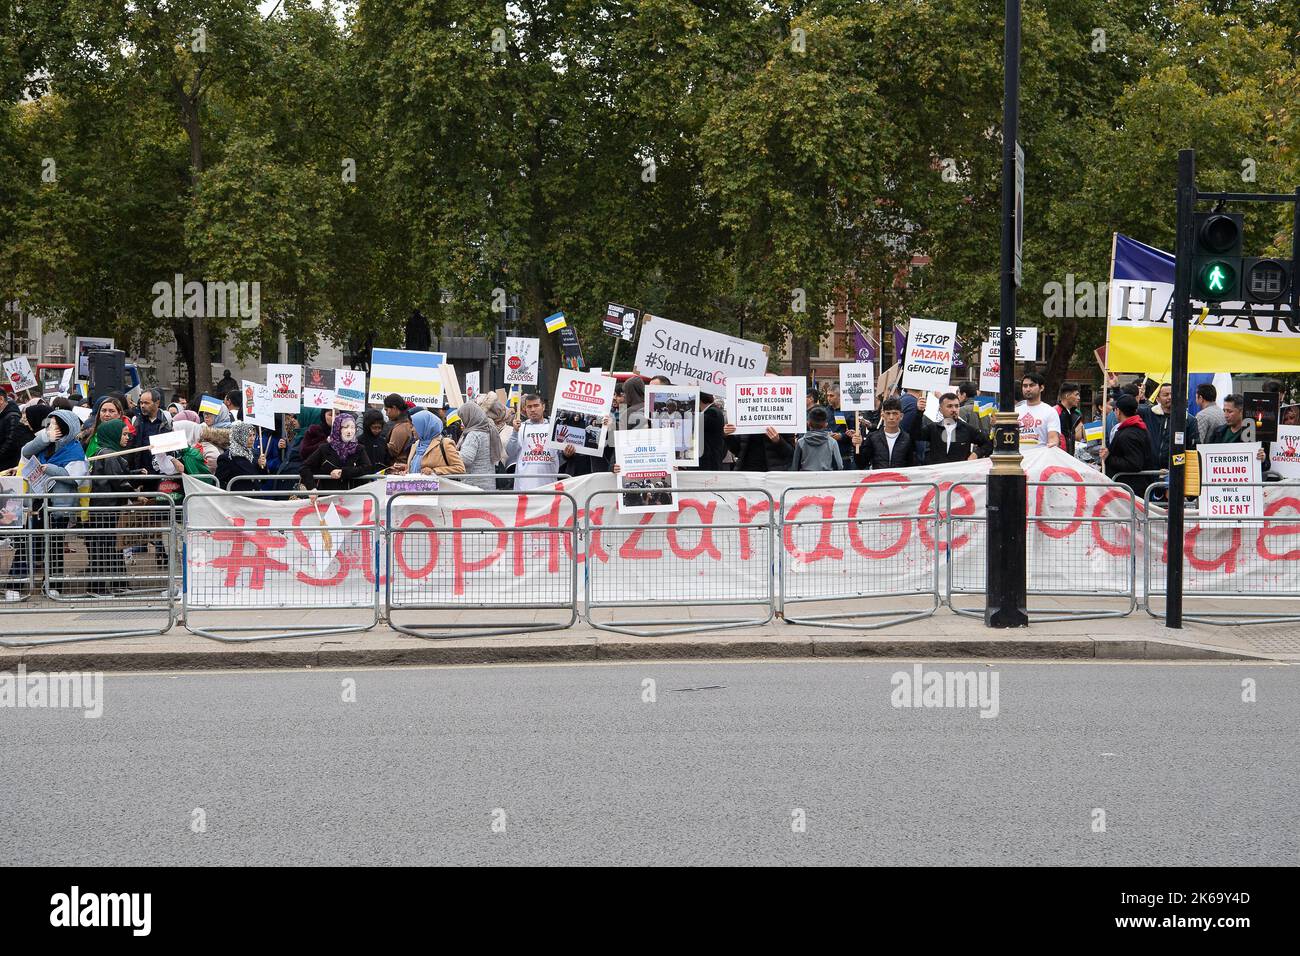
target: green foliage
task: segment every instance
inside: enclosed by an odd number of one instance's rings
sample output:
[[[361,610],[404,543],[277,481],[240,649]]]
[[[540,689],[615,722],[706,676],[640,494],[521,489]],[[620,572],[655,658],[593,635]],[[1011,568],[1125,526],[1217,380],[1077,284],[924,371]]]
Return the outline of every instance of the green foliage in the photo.
[[[787,336],[814,341],[825,329],[829,304],[844,296],[858,316],[876,308],[959,320],[968,336],[997,316],[1001,189],[1002,5],[994,0],[533,0],[507,5],[468,0],[358,0],[341,23],[335,10],[290,0],[265,21],[252,0],[178,0],[126,5],[89,0],[0,0],[0,298],[17,299],[74,332],[110,331],[141,345],[168,335],[193,350],[200,325],[152,317],[152,285],[173,277],[260,282],[262,319],[298,341],[398,345],[411,309],[480,334],[493,328],[493,290],[519,296],[525,328],[537,333],[543,316],[565,309],[593,364],[607,365],[612,340],[597,331],[605,302],[620,301],[678,319],[781,343]],[[1171,248],[1176,151],[1194,145],[1205,184],[1240,188],[1243,160],[1254,159],[1257,190],[1291,190],[1300,179],[1298,31],[1279,3],[1227,0],[1209,5],[1160,0],[1045,0],[1025,9],[1021,140],[1027,157],[1024,322],[1042,325],[1070,353],[1100,344],[1102,319],[1040,319],[1046,282],[1105,280],[1113,231]],[[1248,242],[1281,252],[1290,232],[1280,207],[1250,224]],[[213,330],[253,351],[262,329],[209,317]],[[903,282],[914,254],[931,258],[921,283]],[[41,181],[46,157],[57,164],[57,181]]]

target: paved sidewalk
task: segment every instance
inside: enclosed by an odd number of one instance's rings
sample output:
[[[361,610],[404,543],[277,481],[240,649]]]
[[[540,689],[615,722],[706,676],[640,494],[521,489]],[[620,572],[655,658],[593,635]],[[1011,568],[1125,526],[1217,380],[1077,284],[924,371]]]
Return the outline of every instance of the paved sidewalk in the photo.
[[[1217,626],[1194,623],[1174,632],[1141,609],[1124,618],[1045,622],[1014,631],[986,629],[980,620],[956,615],[944,607],[930,617],[875,630],[798,626],[779,621],[689,634],[634,636],[599,630],[581,620],[571,628],[537,633],[425,640],[399,633],[383,623],[368,631],[244,643],[225,643],[194,635],[178,625],[162,635],[0,649],[0,670],[9,670],[21,661],[30,669],[132,670],[350,666],[657,659],[834,657],[1191,660],[1258,659],[1300,662],[1300,625]],[[565,615],[551,611],[522,610],[514,612],[402,612],[403,622],[434,624],[443,632],[465,633],[471,624],[507,626],[563,620]],[[267,612],[258,615],[209,613],[195,623],[222,634],[222,625],[255,623],[269,627],[335,625],[364,620],[355,611]],[[742,618],[748,609],[664,607],[663,624],[688,623],[732,609]],[[89,621],[101,628],[113,612],[112,606],[63,615],[70,633]],[[149,617],[117,610],[118,619],[144,624]],[[0,609],[0,629],[12,640],[11,619]]]

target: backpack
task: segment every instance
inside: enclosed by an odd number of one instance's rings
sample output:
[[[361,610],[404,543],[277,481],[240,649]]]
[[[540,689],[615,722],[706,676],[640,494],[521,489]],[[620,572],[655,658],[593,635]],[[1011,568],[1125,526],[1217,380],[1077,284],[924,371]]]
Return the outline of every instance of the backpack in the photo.
[[[420,463],[421,467],[431,467],[435,474],[443,475],[458,474],[465,474],[465,467],[463,461],[453,441],[444,436],[440,436],[435,443],[430,445]],[[433,464],[440,459],[443,464]],[[438,453],[436,457],[431,458],[435,453],[435,448]]]

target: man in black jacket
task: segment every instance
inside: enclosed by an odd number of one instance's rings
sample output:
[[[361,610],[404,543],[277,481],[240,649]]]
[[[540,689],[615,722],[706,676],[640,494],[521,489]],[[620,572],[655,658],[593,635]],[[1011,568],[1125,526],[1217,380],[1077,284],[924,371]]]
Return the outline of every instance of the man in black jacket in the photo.
[[[917,400],[919,413],[913,421],[910,435],[914,443],[921,441],[926,443],[926,457],[923,463],[932,465],[975,459],[991,453],[992,443],[987,437],[958,417],[959,401],[956,393],[947,393],[940,396],[941,421],[935,423],[924,416],[929,396],[923,395]]]
[[[702,392],[700,398],[703,408],[701,415],[700,457],[699,469],[705,471],[723,471],[723,463],[727,450],[726,437],[724,431],[726,424],[725,412],[721,409],[713,395]]]
[[[1167,469],[1170,463],[1171,430],[1172,416],[1172,386],[1167,383],[1161,385],[1155,396],[1162,414],[1156,414],[1154,406],[1139,407],[1138,413],[1146,427],[1151,445],[1154,468]],[[1197,447],[1198,430],[1194,421],[1189,421],[1185,429],[1185,448],[1191,450]]]
[[[788,471],[794,452],[794,436],[779,433],[769,426],[764,434],[735,435],[735,425],[728,423],[724,428],[728,448],[736,458],[735,470],[755,472]]]
[[[139,399],[138,414],[131,420],[131,427],[134,433],[126,448],[148,448],[150,436],[171,431],[171,423],[165,418],[162,408],[162,391],[157,388],[142,389]],[[132,457],[131,469],[137,471],[142,470],[154,475],[158,473],[152,457],[146,453]]]
[[[1122,392],[1115,401],[1119,422],[1107,445],[1100,454],[1104,464],[1104,471],[1107,476],[1126,475],[1120,480],[1129,486],[1137,497],[1142,497],[1150,481],[1149,476],[1131,474],[1150,469],[1152,462],[1152,450],[1145,423],[1139,415],[1137,400],[1131,395]]]
[[[859,468],[872,470],[908,467],[914,464],[914,447],[910,435],[900,427],[903,416],[902,406],[898,398],[889,398],[884,401],[881,408],[881,427],[870,431],[864,440],[859,438],[855,448],[855,462]]]

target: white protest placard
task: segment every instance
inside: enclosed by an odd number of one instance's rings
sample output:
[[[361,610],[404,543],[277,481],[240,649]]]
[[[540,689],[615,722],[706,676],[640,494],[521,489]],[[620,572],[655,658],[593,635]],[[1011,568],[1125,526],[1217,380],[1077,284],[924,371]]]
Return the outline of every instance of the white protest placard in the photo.
[[[169,431],[148,436],[149,446],[152,454],[163,454],[174,451],[180,451],[189,446],[185,433],[181,431]]]
[[[875,409],[875,379],[874,362],[868,361],[855,363],[844,363],[839,366],[840,408],[844,411],[870,411]]]
[[[465,380],[465,397],[466,401],[474,401],[478,399],[480,395],[481,383],[481,373],[477,371],[466,373]]]
[[[73,407],[73,412],[83,424],[89,421],[94,412],[92,408],[78,405]]]
[[[987,341],[981,344],[980,392],[998,393],[1000,389],[1000,345],[995,341]]]
[[[272,412],[297,414],[302,404],[301,398],[303,377],[303,366],[286,364],[267,364],[267,385],[272,389]]]
[[[76,337],[74,343],[76,377],[85,380],[89,380],[89,364],[88,353],[97,350],[112,350],[115,346],[115,339],[108,337]]]
[[[1037,361],[1038,341],[1038,327],[1016,327],[1015,332],[1016,349],[1015,360],[1029,362]],[[988,341],[1000,345],[1001,327],[990,327]]]
[[[652,384],[646,387],[644,407],[652,429],[666,429],[672,431],[675,460],[679,466],[698,466],[700,454],[701,426],[700,389],[693,387],[683,387]]]
[[[59,382],[59,393],[64,396],[70,396],[72,389],[74,368],[70,366],[64,369]]]
[[[1278,429],[1278,439],[1270,444],[1270,455],[1271,471],[1285,478],[1300,478],[1300,426],[1279,424]]]
[[[802,377],[769,376],[760,378],[734,378],[728,381],[727,402],[727,423],[735,425],[735,435],[762,434],[770,427],[782,433],[802,433],[806,431],[806,379]]]
[[[616,458],[619,466],[617,509],[622,514],[639,514],[678,511],[677,497],[673,493],[676,487],[675,450],[675,435],[671,429],[652,428],[618,431],[615,435]]]
[[[274,429],[274,411],[272,407],[272,393],[269,386],[245,380],[242,384],[242,420],[261,428]]]
[[[539,338],[506,337],[504,380],[507,385],[538,385]]]
[[[26,483],[30,494],[39,495],[47,494],[53,487],[53,478],[47,473],[43,464],[34,457],[21,459],[19,470],[19,474]]]
[[[334,379],[335,383],[333,405],[334,410],[357,413],[365,411],[367,394],[366,389],[366,372],[352,369],[335,369]]]
[[[29,362],[25,356],[19,356],[3,363],[3,367],[6,379],[16,393],[37,387],[37,381]]]
[[[956,344],[957,326],[955,322],[921,319],[913,319],[910,326],[906,350],[903,357],[902,388],[928,391],[947,391],[950,381]]]
[[[326,409],[333,407],[335,373],[334,369],[321,368],[308,366],[305,370],[302,393],[302,406],[307,408]]]
[[[633,371],[648,377],[664,375],[677,384],[698,386],[704,391],[714,395],[722,395],[730,379],[760,376],[767,370],[768,348],[761,344],[647,314],[643,318]]]
[[[609,377],[563,369],[559,373],[552,410],[551,431],[546,447],[559,450],[571,444],[576,453],[592,456],[603,456],[606,438],[604,419],[609,416],[617,380]]]
[[[1202,471],[1202,484],[1200,502],[1202,514],[1212,517],[1256,517],[1262,514],[1261,463],[1257,458],[1262,445],[1256,442],[1199,445],[1198,450]],[[1254,483],[1255,487],[1241,487],[1247,483]]]
[[[22,527],[27,510],[26,499],[19,497],[24,494],[23,479],[17,475],[0,476],[0,516],[8,517],[8,521],[0,521],[0,526],[17,527]]]

